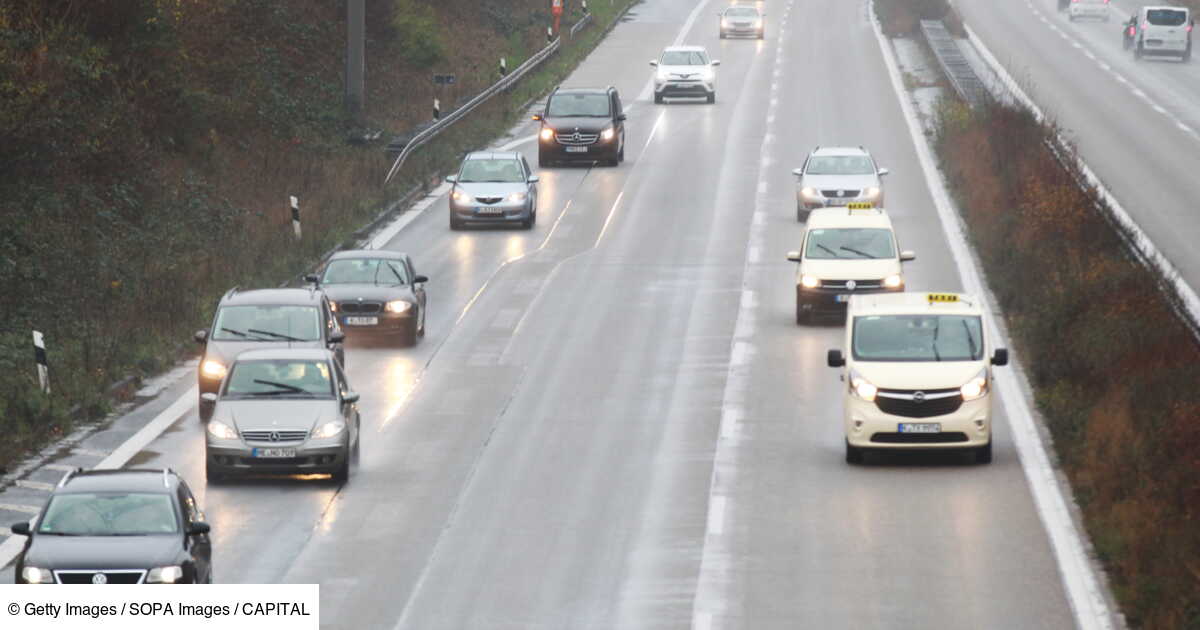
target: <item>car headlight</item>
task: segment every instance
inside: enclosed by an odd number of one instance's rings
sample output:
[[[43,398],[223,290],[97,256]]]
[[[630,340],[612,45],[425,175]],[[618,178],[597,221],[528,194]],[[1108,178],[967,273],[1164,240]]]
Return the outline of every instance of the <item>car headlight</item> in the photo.
[[[853,393],[863,400],[869,402],[874,401],[878,392],[878,388],[856,373],[851,372],[850,379],[850,387]]]
[[[812,199],[820,199],[821,197],[816,189],[811,187],[805,187],[800,190],[801,196],[805,198]]]
[[[863,196],[867,198],[877,198],[880,194],[882,190],[878,187],[867,187],[863,192]]]
[[[813,289],[818,288],[821,284],[820,279],[814,276],[803,274],[801,277],[801,284],[804,288]]]
[[[206,429],[209,435],[217,439],[229,440],[239,438],[236,430],[227,424],[217,420],[209,420],[206,426]]]
[[[338,435],[345,430],[346,426],[345,422],[341,420],[335,420],[321,425],[312,433],[312,438],[330,438]]]
[[[389,312],[398,313],[404,313],[412,308],[412,304],[405,300],[395,300],[387,303],[386,308]]]
[[[960,388],[960,392],[964,401],[969,401],[981,398],[987,394],[988,390],[988,384],[987,373],[986,368]]]
[[[463,191],[456,188],[452,193],[452,198],[456,201],[464,203],[470,201],[470,196]]]
[[[329,302],[331,310],[331,311],[336,312],[338,312],[338,306],[336,302],[332,301]]]
[[[615,131],[613,127],[608,127],[601,132],[600,136],[603,141],[607,141],[612,140],[615,134]]]
[[[29,584],[49,584],[54,583],[54,577],[50,570],[42,568],[26,566],[22,570],[22,579]]]
[[[177,582],[183,578],[183,570],[181,566],[175,565],[171,566],[157,567],[150,570],[146,578],[146,583],[155,584],[172,584]]]
[[[722,18],[721,23],[721,27],[724,28],[728,28],[729,24],[729,23],[726,19]]]
[[[540,133],[540,138],[544,141],[548,141],[553,139],[555,134],[554,130],[550,128],[543,128]]]
[[[528,196],[526,192],[516,192],[512,194],[508,198],[510,202],[525,202]]]
[[[893,289],[901,287],[903,284],[903,280],[901,274],[894,274],[887,277],[883,281],[883,287]]]
[[[215,379],[221,379],[227,374],[227,367],[218,361],[209,359],[203,362],[201,368],[203,375]]]

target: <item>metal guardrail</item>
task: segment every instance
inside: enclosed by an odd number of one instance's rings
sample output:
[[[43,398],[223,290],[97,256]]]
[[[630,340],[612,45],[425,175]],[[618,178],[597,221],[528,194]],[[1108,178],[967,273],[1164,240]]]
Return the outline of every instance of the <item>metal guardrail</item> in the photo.
[[[986,88],[973,69],[942,21],[936,20],[921,20],[921,28],[942,69],[958,95],[973,107],[984,103],[989,95]]]
[[[589,12],[575,24],[571,26],[570,31],[569,31],[571,39],[574,39],[579,31],[581,30],[593,21],[592,14]]]
[[[410,155],[450,126],[499,93],[506,90],[557,51],[561,44],[561,37],[559,37],[494,84],[473,98],[467,103],[451,112],[432,125],[424,129],[412,137],[404,146],[385,178],[384,184],[388,183],[399,170]]]

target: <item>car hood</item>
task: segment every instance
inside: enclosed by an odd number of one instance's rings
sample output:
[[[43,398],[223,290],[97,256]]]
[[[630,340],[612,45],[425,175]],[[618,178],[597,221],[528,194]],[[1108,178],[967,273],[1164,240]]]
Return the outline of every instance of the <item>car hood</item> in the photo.
[[[257,398],[253,399],[221,399],[216,418],[229,423],[237,430],[311,430],[324,418],[333,419],[338,413],[337,402],[332,399],[275,398]]]
[[[527,184],[519,182],[459,182],[455,184],[456,188],[473,197],[506,197],[514,193],[527,192]]]
[[[676,66],[672,65],[659,65],[659,73],[672,77],[688,78],[697,79],[712,76],[713,73],[711,67],[707,66],[685,65]]]
[[[182,534],[136,536],[72,537],[35,534],[24,557],[24,565],[52,569],[144,569],[175,564],[182,549]]]
[[[544,120],[546,126],[551,128],[560,133],[570,133],[576,131],[584,133],[598,133],[608,127],[612,124],[612,120],[607,117],[551,117]]]
[[[873,174],[839,175],[813,175],[805,174],[802,179],[800,186],[822,189],[856,189],[860,190],[868,187],[880,185],[878,176]]]
[[[986,363],[982,361],[926,362],[877,362],[855,361],[852,367],[858,374],[880,389],[894,389],[927,390],[955,388],[960,387],[976,376]]]
[[[826,280],[847,280],[851,279],[860,280],[882,279],[891,275],[900,273],[901,267],[898,257],[889,259],[847,259],[821,260],[805,259],[800,266],[798,273],[811,275]]]
[[[237,355],[248,350],[284,348],[323,348],[324,346],[320,340],[296,342],[290,342],[282,340],[276,341],[265,341],[261,340],[249,341],[227,340],[209,340],[206,345],[204,355],[205,359],[216,360],[228,367]]]
[[[383,302],[400,299],[412,299],[411,289],[408,285],[366,284],[337,284],[335,285],[323,285],[322,289],[331,300],[337,303],[361,300],[366,301]]]

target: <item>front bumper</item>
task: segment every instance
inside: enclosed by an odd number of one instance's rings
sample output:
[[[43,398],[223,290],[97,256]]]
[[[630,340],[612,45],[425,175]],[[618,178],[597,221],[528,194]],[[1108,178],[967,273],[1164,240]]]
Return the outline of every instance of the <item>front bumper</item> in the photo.
[[[655,95],[662,97],[705,97],[715,93],[715,84],[711,81],[679,81],[669,80],[655,83]]]
[[[827,207],[839,207],[848,205],[849,203],[866,202],[871,203],[875,208],[883,207],[884,196],[882,192],[875,196],[861,195],[853,197],[824,197],[823,195],[811,196],[803,195],[797,190],[796,198],[799,206],[809,210]]]
[[[456,202],[452,199],[449,204],[450,210],[454,218],[460,221],[472,223],[502,223],[527,220],[532,213],[531,206],[528,200],[517,202],[504,201],[492,204]]]
[[[752,24],[746,25],[730,24],[719,27],[721,31],[726,37],[735,36],[760,37],[764,31],[764,26],[760,24]]]
[[[404,333],[410,330],[415,323],[417,315],[415,307],[403,313],[395,313],[386,311],[363,315],[357,314],[338,314],[338,320],[343,330],[349,335],[394,335]],[[375,323],[370,323],[373,319]]]
[[[539,157],[544,160],[563,161],[593,161],[605,159],[615,159],[618,155],[618,139],[615,134],[611,140],[597,139],[594,143],[579,145],[562,145],[555,137],[548,140],[542,139],[539,135]]]
[[[964,449],[984,446],[991,441],[991,427],[992,413],[990,393],[982,398],[962,403],[956,411],[946,415],[918,418],[888,414],[881,411],[875,402],[867,402],[847,392],[844,396],[844,429],[846,438],[850,445],[858,448],[909,450],[933,450]],[[935,423],[940,425],[940,432],[935,434],[920,433],[912,434],[902,434],[899,427],[901,423]]]
[[[1087,5],[1072,3],[1067,11],[1070,18],[1087,18],[1109,20],[1109,10],[1107,5]]]
[[[320,440],[311,440],[307,443],[298,444],[262,443],[246,443],[239,440],[216,440],[210,437],[206,446],[206,460],[209,471],[224,475],[265,473],[308,474],[334,473],[350,455],[346,438],[347,432],[343,432],[342,436]],[[255,448],[295,448],[295,457],[285,458],[256,457]]]

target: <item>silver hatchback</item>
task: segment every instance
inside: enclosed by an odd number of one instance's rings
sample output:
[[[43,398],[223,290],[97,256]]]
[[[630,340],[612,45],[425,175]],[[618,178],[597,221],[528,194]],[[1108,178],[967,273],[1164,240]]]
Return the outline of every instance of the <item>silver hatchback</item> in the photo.
[[[887,168],[879,168],[868,151],[862,147],[817,147],[809,155],[801,168],[792,171],[797,177],[797,221],[805,221],[810,210],[822,207],[867,203],[874,207],[883,207],[884,193],[881,178],[889,173]]]
[[[516,152],[477,152],[466,155],[458,174],[447,178],[452,185],[449,203],[449,221],[451,229],[458,230],[470,224],[506,224],[517,223],[526,229],[531,229],[536,222],[538,176],[534,175],[523,155]]]

